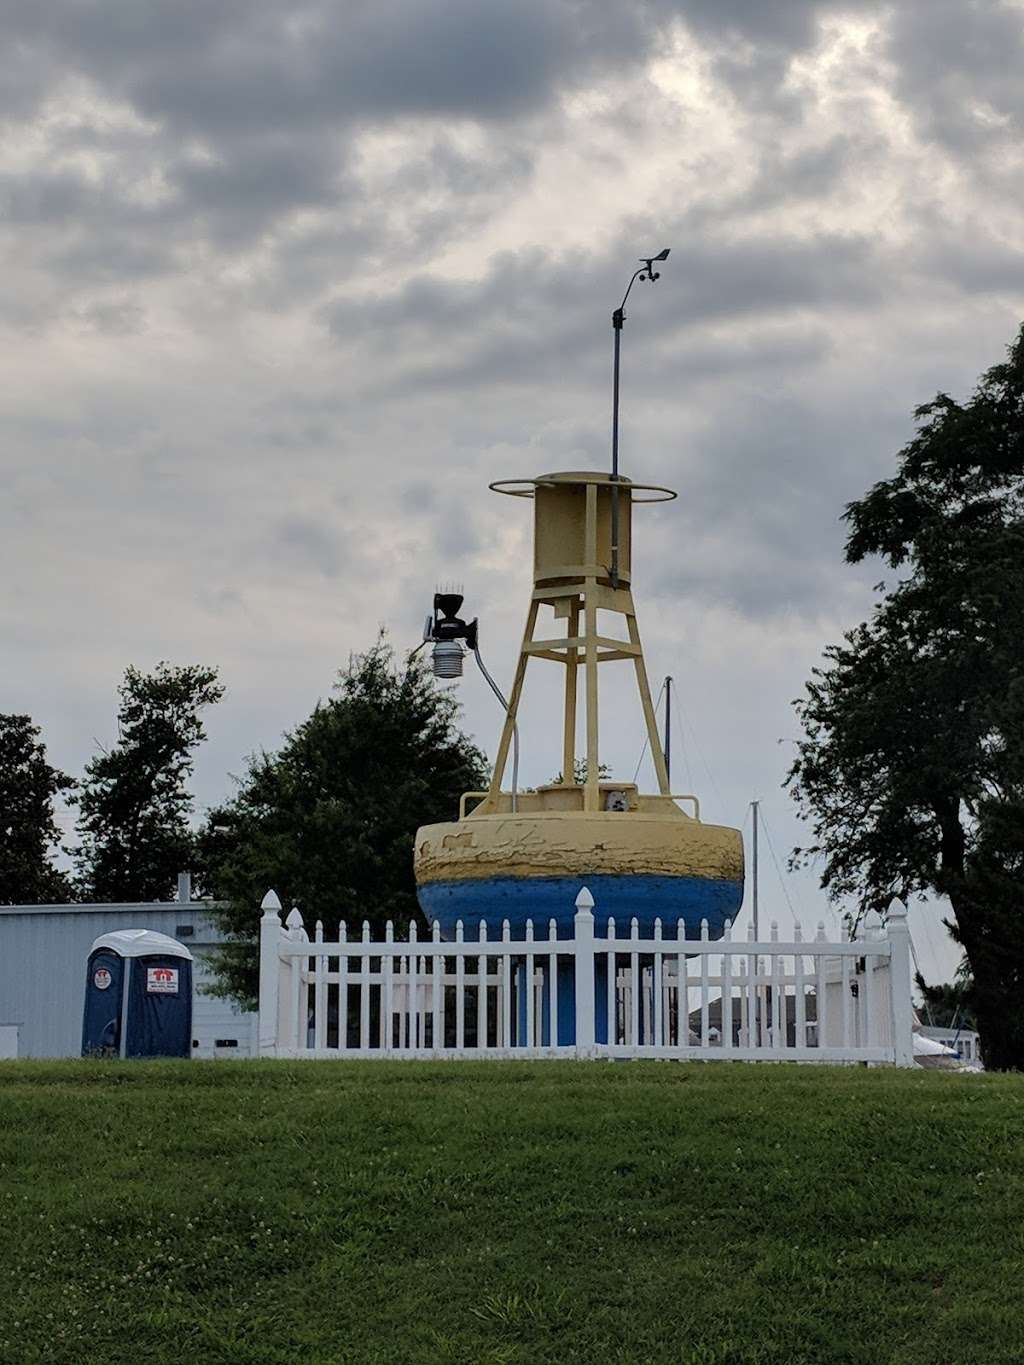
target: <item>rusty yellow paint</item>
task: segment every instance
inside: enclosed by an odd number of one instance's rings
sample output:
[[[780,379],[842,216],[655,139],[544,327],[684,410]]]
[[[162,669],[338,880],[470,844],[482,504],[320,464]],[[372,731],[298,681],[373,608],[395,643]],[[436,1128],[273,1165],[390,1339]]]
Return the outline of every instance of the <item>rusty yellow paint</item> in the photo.
[[[493,489],[534,500],[534,576],[537,584],[578,579],[592,574],[607,583],[611,552],[611,478],[608,473],[596,471],[561,471],[526,480],[505,480],[490,484]],[[629,583],[631,568],[631,507],[644,502],[669,500],[676,496],[673,491],[656,485],[636,485],[623,476],[619,480],[619,569],[621,582]],[[592,489],[597,520],[588,528],[585,489]]]
[[[740,881],[743,876],[743,851],[740,831],[667,814],[552,811],[469,817],[464,821],[423,826],[416,834],[415,873],[419,884],[499,875],[513,877],[647,873]]]

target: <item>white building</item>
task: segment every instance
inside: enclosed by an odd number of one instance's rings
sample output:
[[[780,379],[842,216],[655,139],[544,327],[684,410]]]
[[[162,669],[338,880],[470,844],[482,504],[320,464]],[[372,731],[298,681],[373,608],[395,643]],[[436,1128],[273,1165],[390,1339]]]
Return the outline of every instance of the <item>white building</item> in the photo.
[[[181,877],[177,902],[0,906],[0,1058],[56,1058],[80,1056],[87,959],[95,938],[117,929],[152,929],[184,943],[194,955],[193,1057],[246,1057],[256,1055],[256,1015],[208,993],[213,976],[208,964],[211,952],[224,938],[210,914],[211,902],[191,900],[189,878]]]
[[[923,1024],[916,1031],[922,1036],[942,1044],[953,1051],[963,1063],[975,1066],[981,1065],[980,1039],[977,1032],[969,1029],[941,1027]]]

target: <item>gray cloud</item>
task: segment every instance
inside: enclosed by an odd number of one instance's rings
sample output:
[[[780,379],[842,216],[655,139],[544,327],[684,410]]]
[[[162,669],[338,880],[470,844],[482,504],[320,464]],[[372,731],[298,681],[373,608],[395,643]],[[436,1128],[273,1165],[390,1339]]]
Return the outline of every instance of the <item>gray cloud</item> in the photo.
[[[802,201],[819,201],[840,188],[852,162],[863,157],[871,140],[842,133],[829,138],[825,143],[788,154],[770,142],[762,148],[757,175],[753,182],[725,203],[716,203],[694,213],[694,221],[716,225],[726,213],[739,217],[784,205],[793,205]]]
[[[23,75],[12,94],[15,109],[23,113],[31,83],[40,101],[55,78],[73,70],[179,136],[199,136],[213,143],[249,142],[267,132],[314,132],[359,121],[415,116],[493,118],[536,113],[558,88],[578,81],[613,59],[623,67],[639,61],[654,37],[640,9],[618,13],[602,5],[525,0],[513,9],[483,7],[471,0],[365,0],[343,5],[300,0],[285,12],[268,0],[228,0],[216,5],[165,0],[112,4],[43,0],[35,7],[5,4],[5,30],[24,56]]]
[[[339,5],[320,0],[298,0],[285,12],[268,0],[224,0],[216,5],[170,0],[112,4],[43,0],[29,9],[10,0],[3,6],[5,30],[22,55],[21,78],[11,92],[16,109],[24,110],[29,87],[41,98],[52,75],[69,67],[131,102],[140,113],[204,137],[251,136],[261,128],[315,127],[341,120],[412,115],[493,118],[538,111],[555,93],[614,65],[620,74],[645,57],[669,21],[681,19],[701,31],[717,31],[792,48],[810,40],[814,13],[834,6],[810,3],[738,4],[667,3],[613,8],[592,0],[523,0],[513,8],[486,7],[469,0],[363,0]]]
[[[904,0],[892,8],[889,32],[889,50],[897,71],[897,90],[926,135],[966,157],[1019,144],[1024,125],[1024,12],[1018,4],[991,0],[963,4],[961,0]]]
[[[64,172],[8,184],[13,221],[61,222],[76,214],[99,225],[98,200],[143,232],[171,233],[179,242],[203,233],[205,224],[224,245],[261,234],[287,214],[315,205],[347,209],[350,140],[362,129],[412,120],[473,120],[499,145],[501,127],[517,120],[530,128],[515,148],[493,147],[474,157],[440,141],[405,186],[413,194],[426,178],[457,195],[479,196],[495,180],[528,175],[541,117],[561,94],[612,72],[623,82],[662,46],[675,23],[733,53],[736,87],[753,96],[753,71],[770,65],[769,84],[782,80],[789,57],[812,43],[819,15],[850,6],[825,3],[639,3],[613,8],[593,0],[526,0],[512,8],[482,6],[474,0],[366,0],[342,5],[302,0],[284,10],[267,0],[226,0],[216,5],[170,0],[110,4],[41,0],[35,6],[4,5],[4,23],[19,74],[5,106],[10,116],[23,117],[57,91],[71,78],[85,78],[103,98],[124,102],[145,125],[135,130],[98,118],[55,133],[56,142],[108,156],[133,152],[120,182],[109,179],[100,186]],[[141,213],[133,189],[154,173],[164,177],[172,198]]]
[[[987,224],[976,221],[954,234],[943,225],[937,223],[923,250],[913,253],[912,267],[944,288],[972,294],[988,294],[1019,299],[1024,298],[1024,244],[1017,246],[994,238]]]
[[[145,330],[145,312],[141,305],[128,299],[121,299],[94,303],[82,309],[77,315],[85,329],[111,335],[122,336],[136,335]]]
[[[347,558],[343,546],[346,533],[340,525],[328,523],[317,517],[293,515],[282,519],[274,529],[274,538],[285,559],[300,569],[313,569],[327,578],[332,579],[338,576]]]
[[[676,672],[724,794],[712,816],[739,820],[749,794],[772,789],[784,767],[773,739],[791,728],[786,707],[825,643],[868,609],[870,579],[841,564],[843,504],[890,470],[916,405],[940,388],[961,393],[1001,354],[1023,311],[1019,190],[1012,171],[1020,135],[1019,8],[998,4],[814,3],[810,0],[531,0],[506,8],[463,0],[301,1],[284,7],[269,0],[0,0],[8,56],[1,79],[0,234],[8,265],[0,314],[5,350],[0,538],[7,709],[35,712],[59,763],[76,770],[110,721],[113,685],[126,664],[187,656],[221,664],[229,690],[197,772],[201,800],[218,801],[245,753],[275,742],[328,689],[336,667],[386,620],[399,647],[417,642],[435,582],[465,581],[468,611],[485,621],[488,665],[506,682],[529,588],[529,508],[488,494],[488,479],[605,464],[609,448],[611,315],[641,248],[674,250],[657,286],[635,286],[624,337],[622,455],[627,474],[680,488],[680,499],[638,522],[636,582],[652,673]],[[524,781],[554,772],[550,678],[526,689]],[[609,684],[605,732],[610,759],[630,775],[639,747],[628,695]],[[467,727],[490,745],[497,725],[493,697],[466,678]]]
[[[846,532],[840,518],[846,502],[860,495],[873,479],[875,468],[892,459],[907,433],[906,414],[900,410],[865,411],[860,394],[851,394],[846,402],[817,403],[811,394],[793,386],[794,366],[789,365],[789,391],[741,393],[705,430],[694,436],[679,460],[666,460],[666,481],[679,480],[683,504],[660,522],[661,536],[687,549],[675,562],[666,544],[665,569],[656,579],[656,592],[670,600],[683,595],[727,603],[753,619],[769,619],[791,613],[812,615],[842,593],[844,583],[858,580],[841,561]],[[864,569],[859,581],[874,582],[870,569]]]
[[[168,180],[190,205],[193,214],[209,216],[215,224],[225,221],[233,230],[241,228],[245,236],[257,230],[265,215],[273,213],[274,201],[288,209],[334,203],[337,197],[336,164],[328,146],[298,147],[289,142],[265,140],[256,145],[239,148],[229,162],[182,159],[168,167]],[[244,232],[245,223],[252,225]]]
[[[498,257],[480,282],[451,282],[425,276],[415,278],[393,293],[358,303],[336,303],[325,311],[326,324],[340,343],[370,345],[380,354],[407,358],[407,369],[397,372],[392,361],[385,376],[371,380],[372,393],[399,380],[418,388],[526,385],[557,373],[560,385],[592,381],[607,364],[608,329],[594,301],[602,298],[613,306],[623,289],[622,262],[629,260],[629,246],[620,240],[598,260],[553,257],[539,251]],[[679,378],[674,358],[688,334],[711,323],[782,317],[802,309],[866,308],[878,300],[880,288],[879,250],[865,236],[822,234],[805,241],[761,234],[729,240],[707,224],[697,238],[685,223],[658,227],[668,239],[683,240],[649,300],[639,285],[627,309],[627,335],[634,330],[629,320],[637,318],[647,345],[656,340],[660,351],[644,360],[644,381],[654,384]]]
[[[685,0],[680,4],[669,4],[665,8],[682,16],[697,32],[708,35],[724,35],[749,41],[759,41],[771,48],[799,49],[808,45],[812,39],[818,15],[827,7],[814,0],[769,0],[768,4],[755,0]]]
[[[800,99],[783,87],[792,58],[815,46],[823,18],[880,9],[879,0],[768,0],[764,4],[754,0],[669,0],[665,8],[680,18],[705,48],[712,61],[716,76],[735,94],[751,106],[795,119],[800,118]]]

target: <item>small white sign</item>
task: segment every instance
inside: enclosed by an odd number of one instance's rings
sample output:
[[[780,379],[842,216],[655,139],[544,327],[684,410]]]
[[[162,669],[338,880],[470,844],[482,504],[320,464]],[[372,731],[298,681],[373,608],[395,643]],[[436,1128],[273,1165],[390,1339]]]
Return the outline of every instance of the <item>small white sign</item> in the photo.
[[[100,990],[105,990],[109,988],[112,981],[112,977],[110,971],[104,967],[99,967],[94,971],[93,982],[95,987]]]
[[[147,993],[178,994],[178,970],[165,967],[149,967],[147,971]]]

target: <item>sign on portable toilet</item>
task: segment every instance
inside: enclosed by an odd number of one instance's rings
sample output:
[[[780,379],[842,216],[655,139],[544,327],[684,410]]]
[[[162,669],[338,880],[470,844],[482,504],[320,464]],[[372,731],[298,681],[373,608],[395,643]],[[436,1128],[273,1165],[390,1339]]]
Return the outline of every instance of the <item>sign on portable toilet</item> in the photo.
[[[151,930],[117,930],[95,939],[88,957],[81,1054],[129,1057],[187,1057],[191,1055],[192,1009],[192,955],[186,946],[166,935]]]

